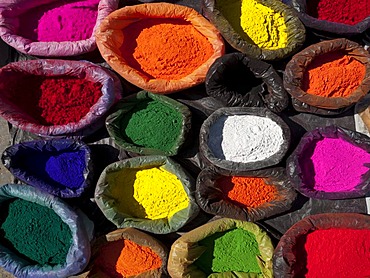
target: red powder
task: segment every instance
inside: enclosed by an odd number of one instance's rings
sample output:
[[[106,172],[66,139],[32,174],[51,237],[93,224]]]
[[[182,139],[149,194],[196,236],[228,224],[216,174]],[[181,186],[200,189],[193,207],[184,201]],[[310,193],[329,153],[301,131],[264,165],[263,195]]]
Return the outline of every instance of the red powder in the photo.
[[[298,277],[316,278],[320,277],[331,278],[360,278],[370,277],[370,230],[338,229],[332,229],[324,230],[317,230],[307,235],[307,238],[303,238],[298,242],[297,251],[297,259],[299,263],[304,262],[306,266],[305,272],[306,276],[301,275]]]
[[[344,54],[344,52],[338,51],[324,54],[317,57],[309,64],[303,76],[302,89],[309,94],[325,97],[345,97],[351,94],[361,83],[365,75],[365,67],[363,64],[352,57]]]
[[[275,199],[277,191],[275,187],[270,185],[266,184],[262,178],[240,177],[236,176],[230,177],[225,176],[218,179],[216,185],[220,188],[224,195],[224,199],[229,201],[239,206],[246,208],[255,208],[263,204],[271,201]]]
[[[325,20],[338,23],[342,23],[350,25],[354,25],[360,22],[370,15],[370,0],[310,0],[306,1],[307,5],[307,13],[311,16],[317,18],[321,20]]]
[[[24,77],[20,80],[17,80],[7,88],[8,95],[9,100],[17,106],[23,111],[35,119],[39,124],[46,125],[62,125],[79,121],[88,113],[90,109],[98,100],[102,95],[101,89],[103,85],[83,79],[79,79],[74,77],[59,77],[55,78],[40,76],[29,75]]]

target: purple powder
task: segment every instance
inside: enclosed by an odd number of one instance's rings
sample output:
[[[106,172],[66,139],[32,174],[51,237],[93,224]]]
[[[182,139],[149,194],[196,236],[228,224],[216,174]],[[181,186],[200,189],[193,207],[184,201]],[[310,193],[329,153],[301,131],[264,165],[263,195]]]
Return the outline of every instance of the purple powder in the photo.
[[[339,138],[325,138],[312,144],[312,148],[308,149],[304,159],[301,163],[304,175],[304,182],[311,188],[317,191],[332,192],[337,192],[352,191],[355,187],[361,183],[361,177],[370,169],[363,164],[370,162],[370,155],[367,151]]]

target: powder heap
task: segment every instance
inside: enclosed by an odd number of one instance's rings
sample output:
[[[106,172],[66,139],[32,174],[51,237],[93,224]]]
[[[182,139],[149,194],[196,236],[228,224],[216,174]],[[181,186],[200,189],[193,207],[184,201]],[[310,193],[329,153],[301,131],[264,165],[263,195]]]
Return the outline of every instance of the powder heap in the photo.
[[[194,262],[197,267],[208,275],[214,272],[220,272],[237,271],[249,273],[261,273],[261,270],[257,262],[257,256],[260,255],[259,247],[255,237],[253,234],[243,229],[238,228],[229,231],[216,233],[200,241],[198,245],[207,247],[206,251]]]
[[[176,19],[145,18],[133,23],[123,29],[123,35],[125,39],[121,49],[123,57],[131,67],[151,78],[170,80],[178,80],[190,74],[209,59],[214,52],[211,43],[191,24],[184,20]]]
[[[243,162],[243,163],[260,161],[268,158],[278,152],[284,142],[282,128],[274,121],[269,118],[250,115],[234,115],[232,116],[220,116],[210,128],[208,141],[208,145],[215,157],[235,162]]]
[[[324,230],[316,230],[310,233],[304,238],[298,242],[297,251],[297,256],[298,262],[304,264],[306,273],[304,277],[309,278],[326,277],[324,278],[357,277],[370,277],[370,230],[339,229],[335,228]]]
[[[19,29],[17,34],[32,41],[47,42],[75,41],[89,39],[92,35],[94,26],[95,26],[97,17],[99,0],[65,1],[60,1],[58,0],[46,5],[42,5],[27,11],[19,16],[20,22]]]
[[[227,200],[236,205],[246,208],[255,208],[276,199],[277,189],[273,186],[269,185],[265,183],[263,178],[257,178],[236,176],[228,177],[230,176],[225,176],[220,178],[216,182],[216,186],[221,189],[225,200]]]
[[[368,0],[309,0],[311,1],[306,1],[307,5],[307,13],[311,16],[323,20],[351,25],[354,25],[360,22],[370,15],[370,5]]]
[[[88,113],[90,109],[98,100],[102,95],[101,89],[103,85],[83,79],[72,77],[57,77],[53,78],[49,77],[31,75],[27,75],[22,78],[22,82],[18,79],[10,83],[7,89],[9,96],[9,100],[21,109],[21,111],[27,114],[36,120],[40,124],[48,126],[55,125],[62,125],[79,121]]]
[[[78,151],[76,152],[50,153],[28,153],[23,155],[18,159],[19,167],[23,170],[41,179],[50,185],[61,188],[68,188],[72,189],[81,187],[84,182],[84,171],[86,167],[85,156],[85,151]]]
[[[369,171],[369,167],[364,165],[370,163],[370,154],[365,150],[339,138],[325,138],[311,144],[311,146],[307,149],[300,162],[299,162],[304,174],[302,178],[307,187],[312,188],[317,191],[332,192],[352,191],[355,187],[361,183],[361,177]]]
[[[52,209],[42,206],[38,204],[20,199],[14,199],[9,205],[8,213],[5,219],[1,221],[1,232],[7,241],[2,245],[10,246],[18,252],[36,264],[46,265],[44,264],[56,265],[65,263],[67,254],[72,242],[71,230]]]
[[[121,239],[121,240],[110,242],[103,246],[99,251],[99,255],[95,263],[98,267],[110,277],[114,278],[129,277],[141,274],[142,273],[160,268],[162,264],[161,258],[149,247],[139,245],[132,241],[125,239]]]
[[[177,110],[166,104],[159,101],[149,100],[147,101],[143,101],[139,103],[132,109],[125,114],[120,123],[122,136],[126,141],[135,145],[146,148],[151,148],[169,152],[175,145],[180,135],[182,127],[182,115]]]
[[[161,167],[155,167],[144,169],[123,169],[116,173],[112,173],[109,177],[109,183],[116,185],[110,190],[117,201],[117,209],[121,212],[137,218],[154,220],[157,219],[170,218],[176,213],[188,207],[189,201],[187,194],[181,182],[177,176],[167,171]]]
[[[302,89],[307,93],[324,97],[345,97],[351,94],[361,84],[365,74],[365,66],[360,62],[354,58],[345,54],[344,52],[337,51],[321,55],[315,58],[308,66],[303,76]]]

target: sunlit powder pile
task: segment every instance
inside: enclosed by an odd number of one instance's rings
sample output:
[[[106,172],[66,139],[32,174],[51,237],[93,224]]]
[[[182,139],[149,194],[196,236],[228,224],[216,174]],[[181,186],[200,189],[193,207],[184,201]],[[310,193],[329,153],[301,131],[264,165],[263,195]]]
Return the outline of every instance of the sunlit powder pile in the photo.
[[[301,237],[296,246],[297,258],[297,264],[304,265],[303,269],[304,273],[299,273],[299,277],[313,278],[322,277],[328,278],[351,277],[370,277],[370,230],[341,229],[335,228],[324,230],[316,230],[310,233],[306,237]]]
[[[1,227],[0,231],[3,245],[13,250],[15,249],[20,256],[36,264],[44,265],[47,264],[51,265],[64,264],[66,260],[67,253],[72,243],[72,236],[71,231],[67,224],[63,222],[61,218],[51,209],[38,204],[20,199],[11,200],[7,210],[2,204],[2,214],[6,211],[9,211],[5,216],[1,215]]]
[[[300,159],[299,163],[303,171],[303,175],[302,179],[306,186],[317,191],[332,192],[336,192],[351,191],[362,182],[362,176],[369,171],[369,167],[364,165],[370,163],[370,154],[365,150],[339,138],[325,138],[323,139],[311,144],[311,145]]]
[[[307,93],[324,97],[345,97],[351,94],[354,90],[358,88],[365,76],[366,66],[354,58],[340,51],[337,51],[324,54],[317,57],[309,64],[303,76],[302,89]]]
[[[194,26],[185,20],[176,19],[145,18],[133,23],[123,29],[124,42],[121,49],[122,57],[127,61],[128,65],[152,79],[177,80],[182,78],[190,74],[210,58],[214,52],[211,44],[206,37],[201,34]]]
[[[242,162],[244,163],[260,161],[268,158],[277,153],[280,149],[284,141],[282,128],[274,121],[269,118],[250,115],[234,115],[232,116],[222,116],[216,120],[210,128],[208,142],[208,146],[215,157],[235,162]]]
[[[246,208],[254,208],[258,207],[275,199],[277,195],[277,191],[275,187],[271,185],[266,184],[263,178],[250,177],[232,176],[226,176],[219,178],[216,182],[216,186],[221,189],[224,199],[238,206]]]
[[[94,264],[102,271],[111,277],[116,278],[125,277],[129,277],[141,274],[148,271],[160,268],[162,264],[161,258],[149,247],[139,245],[134,242],[127,239],[121,239],[121,240],[110,242],[104,245],[99,251],[99,255]]]
[[[99,0],[65,1],[58,1],[60,0],[47,4],[41,5],[26,12],[19,17],[20,21],[19,28],[17,34],[33,41],[46,42],[79,41],[78,40],[86,40],[92,36],[94,26],[95,26],[97,17]]]
[[[208,275],[214,272],[221,272],[236,271],[250,273],[261,273],[261,270],[257,262],[257,257],[260,253],[259,247],[255,237],[253,234],[243,229],[238,228],[224,232],[219,232],[207,237],[199,242],[198,244],[207,248],[205,251],[194,263],[198,268]]]
[[[185,190],[181,182],[176,175],[160,167],[155,167],[144,169],[123,169],[116,173],[112,173],[109,177],[109,184],[117,184],[110,189],[117,202],[117,211],[124,213],[136,218],[144,219],[144,218],[153,220],[158,219],[170,218],[176,213],[188,207],[189,203],[189,199]]]

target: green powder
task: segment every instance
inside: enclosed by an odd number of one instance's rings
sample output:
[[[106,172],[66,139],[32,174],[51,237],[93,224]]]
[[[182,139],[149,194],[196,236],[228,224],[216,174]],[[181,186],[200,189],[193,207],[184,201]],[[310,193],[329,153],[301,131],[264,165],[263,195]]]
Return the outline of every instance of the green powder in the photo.
[[[182,114],[170,107],[170,106],[158,101],[148,100],[139,103],[124,116],[121,122],[121,131],[126,141],[141,147],[158,149],[164,151],[170,151],[175,145],[176,141],[180,134],[182,125]]]
[[[2,220],[1,230],[0,231],[3,238],[2,242],[4,246],[11,247],[20,253],[21,257],[25,256],[34,263],[43,265],[48,264],[52,265],[65,263],[67,254],[72,242],[71,230],[52,209],[42,206],[38,204],[20,199],[16,199],[10,202],[7,213]],[[3,206],[1,210],[7,210]]]
[[[251,233],[243,229],[238,228],[229,231],[216,233],[206,238],[199,242],[199,245],[207,247],[206,251],[201,255],[199,259],[194,262],[197,267],[208,275],[214,272],[221,272],[236,271],[250,273],[261,273],[261,270],[257,262],[256,256],[261,254],[255,236]]]

